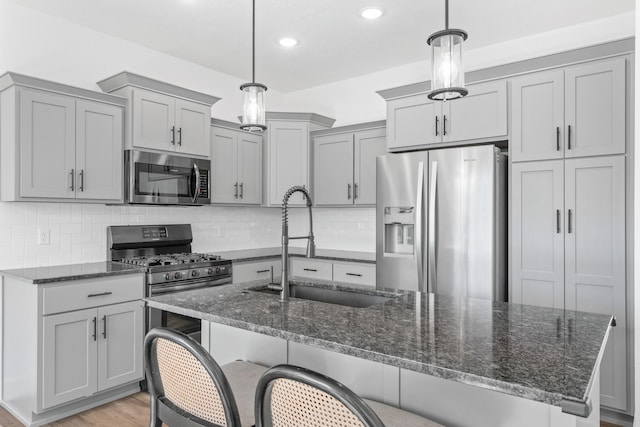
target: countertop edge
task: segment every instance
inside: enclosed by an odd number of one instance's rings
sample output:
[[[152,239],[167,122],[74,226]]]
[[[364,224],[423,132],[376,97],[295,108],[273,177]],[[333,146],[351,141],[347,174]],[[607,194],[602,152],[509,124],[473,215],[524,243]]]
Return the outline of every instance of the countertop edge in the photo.
[[[123,270],[111,271],[87,272],[71,273],[54,277],[32,278],[19,273],[20,271],[31,270],[36,270],[38,267],[24,269],[6,270],[0,271],[0,276],[4,276],[26,282],[26,283],[38,285],[43,284],[79,280],[115,276],[134,274],[143,274],[146,270],[145,268],[135,267],[128,267],[121,269]],[[72,266],[76,268],[81,268],[81,266],[87,264],[73,264]],[[45,268],[65,267],[63,266],[50,266]],[[109,264],[108,260],[105,264]]]

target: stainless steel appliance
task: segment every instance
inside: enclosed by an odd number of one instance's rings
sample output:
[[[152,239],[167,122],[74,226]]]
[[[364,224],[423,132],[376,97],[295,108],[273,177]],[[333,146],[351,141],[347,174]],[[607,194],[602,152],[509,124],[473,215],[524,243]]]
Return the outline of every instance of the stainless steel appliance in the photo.
[[[125,202],[133,204],[193,205],[210,204],[210,161],[205,159],[193,158],[174,155],[154,153],[136,150],[125,150]]]
[[[225,260],[216,255],[192,253],[191,248],[192,237],[191,226],[187,224],[177,225],[149,225],[115,226],[107,227],[107,242],[111,260],[146,267],[146,296],[152,296],[226,284],[232,282],[232,265],[230,260]],[[146,330],[159,326],[172,328],[190,335],[199,341],[201,320],[155,309],[147,309]]]
[[[506,157],[499,149],[491,145],[451,148],[381,156],[377,157],[377,188],[376,229],[377,287],[406,289],[465,297],[499,300],[506,300]]]

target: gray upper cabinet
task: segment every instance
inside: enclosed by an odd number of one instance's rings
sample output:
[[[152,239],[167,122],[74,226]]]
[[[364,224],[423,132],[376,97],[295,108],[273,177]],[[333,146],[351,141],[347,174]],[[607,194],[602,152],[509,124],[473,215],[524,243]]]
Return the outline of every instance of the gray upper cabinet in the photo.
[[[387,150],[392,151],[400,151],[408,149],[428,148],[431,144],[494,139],[506,139],[508,135],[507,116],[507,81],[498,81],[468,85],[469,94],[463,98],[446,102],[432,101],[423,93],[387,100]]]
[[[262,152],[263,140],[262,135],[250,133],[225,127],[213,126],[211,132],[211,160],[212,164],[211,185],[211,204],[262,204]]]
[[[611,331],[601,366],[601,405],[625,411],[627,407],[626,383],[627,373],[626,321],[625,158],[619,155],[560,160],[513,163],[512,168],[511,199],[512,207],[510,264],[511,268],[510,302],[615,315],[618,323]]]
[[[364,205],[375,205],[375,180],[376,156],[386,154],[385,145],[386,140],[385,133],[384,122],[375,122],[373,128],[364,130],[342,132],[334,134],[323,134],[330,131],[321,131],[314,139],[314,173],[313,198],[315,205],[343,206]],[[371,127],[371,123],[359,126]],[[329,132],[339,132],[339,129],[333,129]]]
[[[611,59],[568,68],[531,74],[513,79],[512,86],[512,136],[510,152],[513,161],[525,161],[601,155],[620,154],[625,152],[625,58]]]
[[[168,151],[196,156],[209,157],[210,148],[211,107],[219,98],[128,72],[122,72],[97,83],[103,91],[126,97],[129,101],[127,141],[126,148],[136,148],[155,151]]]
[[[2,104],[1,124],[3,128],[1,144],[2,201],[72,201],[116,203],[122,201],[123,186],[122,181],[124,131],[123,126],[125,99],[118,97],[57,84],[12,73],[0,77],[0,96]]]
[[[267,125],[265,149],[263,190],[265,206],[280,206],[287,190],[293,186],[302,186],[311,191],[311,166],[310,131],[326,129],[332,126],[334,120],[326,117],[311,113],[277,113],[267,112]],[[306,203],[301,193],[294,193],[288,203],[293,206],[304,206]]]

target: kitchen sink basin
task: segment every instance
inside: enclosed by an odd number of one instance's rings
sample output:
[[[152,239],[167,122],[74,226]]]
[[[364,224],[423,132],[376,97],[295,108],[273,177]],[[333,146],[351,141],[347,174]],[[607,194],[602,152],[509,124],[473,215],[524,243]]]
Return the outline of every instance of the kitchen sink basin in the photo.
[[[395,298],[387,293],[380,295],[356,292],[346,290],[325,288],[290,284],[290,296],[293,298],[303,299],[346,306],[360,308],[364,308],[390,301]],[[275,295],[279,295],[280,291],[268,287],[262,286],[249,290],[260,292],[270,293]]]

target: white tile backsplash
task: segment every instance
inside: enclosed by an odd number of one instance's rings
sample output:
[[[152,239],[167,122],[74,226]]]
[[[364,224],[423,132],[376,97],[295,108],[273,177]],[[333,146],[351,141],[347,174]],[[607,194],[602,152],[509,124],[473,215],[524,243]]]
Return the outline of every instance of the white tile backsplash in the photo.
[[[84,204],[2,202],[0,206],[0,269],[7,269],[101,261],[107,260],[106,237],[106,227],[110,225],[191,223],[194,237],[192,247],[195,252],[210,252],[279,246],[281,233],[281,208],[241,207],[216,207],[112,206]],[[352,251],[375,252],[375,208],[313,208],[313,215],[315,240],[318,248]],[[290,236],[306,235],[308,231],[308,212],[306,208],[290,208],[289,231]],[[50,229],[50,245],[38,245],[38,228]],[[291,241],[290,246],[306,246],[306,240]]]

